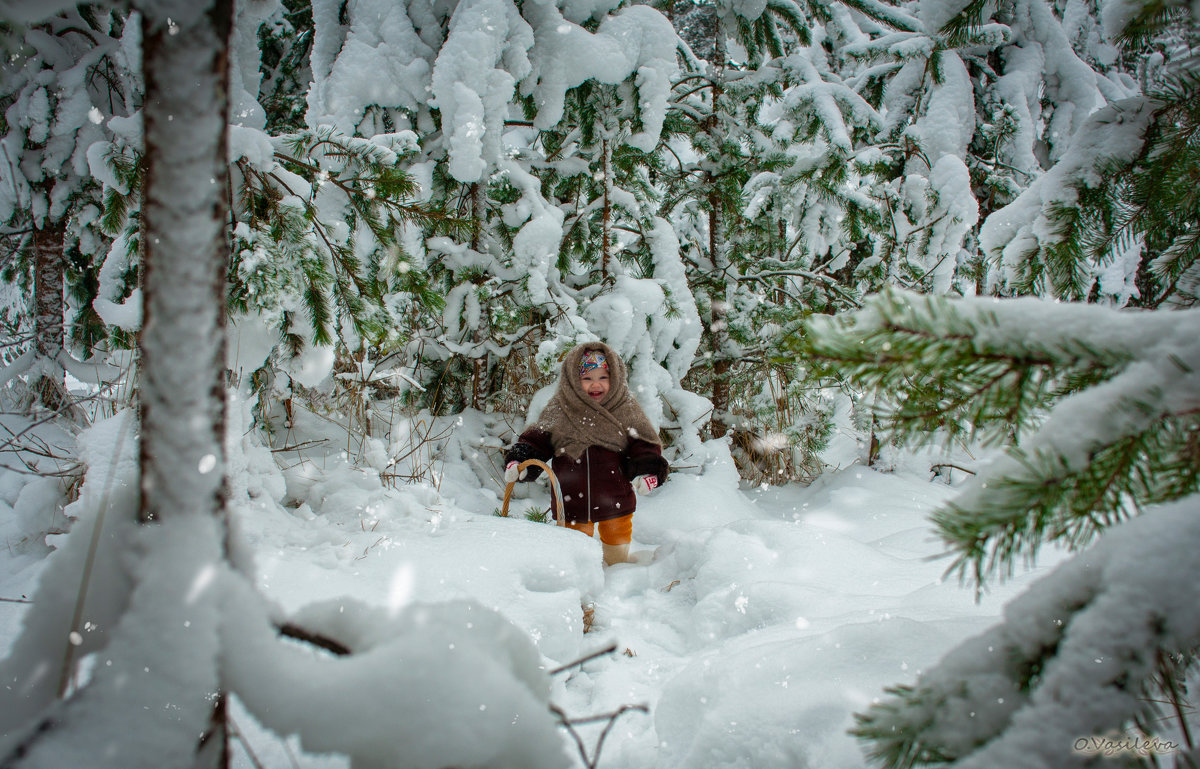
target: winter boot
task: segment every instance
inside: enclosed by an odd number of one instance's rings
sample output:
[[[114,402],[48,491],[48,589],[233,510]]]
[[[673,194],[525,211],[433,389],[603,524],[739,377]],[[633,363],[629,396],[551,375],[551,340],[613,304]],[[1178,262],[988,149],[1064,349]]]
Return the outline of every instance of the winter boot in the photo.
[[[603,556],[605,565],[611,565],[628,562],[628,556],[630,544],[610,545],[602,542]]]

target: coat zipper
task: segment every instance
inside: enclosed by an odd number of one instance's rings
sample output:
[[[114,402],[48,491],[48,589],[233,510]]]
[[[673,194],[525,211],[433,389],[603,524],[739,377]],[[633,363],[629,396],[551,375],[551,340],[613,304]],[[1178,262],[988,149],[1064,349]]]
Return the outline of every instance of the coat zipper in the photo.
[[[590,497],[590,448],[585,449],[586,477],[586,492],[587,514],[587,520],[590,524],[592,521],[592,509]]]

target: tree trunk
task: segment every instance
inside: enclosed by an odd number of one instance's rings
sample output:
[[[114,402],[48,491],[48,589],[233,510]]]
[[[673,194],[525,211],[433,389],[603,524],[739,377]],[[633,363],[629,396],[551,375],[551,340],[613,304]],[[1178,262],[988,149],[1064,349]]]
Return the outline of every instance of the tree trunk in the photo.
[[[472,341],[476,347],[471,361],[472,365],[470,404],[472,409],[482,410],[485,399],[489,394],[486,390],[486,382],[488,367],[488,354],[482,350],[488,324],[482,318],[479,326],[472,331]],[[477,252],[481,250],[483,234],[486,218],[486,186],[484,182],[475,182],[470,187],[472,226],[471,249]],[[489,312],[485,306],[482,310],[485,315]],[[476,284],[482,280],[477,277]]]
[[[228,244],[226,233],[227,199],[228,48],[233,16],[232,0],[145,0],[143,9],[143,55],[146,89],[144,110],[146,183],[143,213],[145,244],[143,292],[144,319],[140,338],[141,502],[138,519],[147,524],[176,517],[212,517],[221,522],[216,531],[225,533],[227,491],[224,444],[225,422],[225,293]],[[225,705],[216,659],[179,659],[180,666],[193,665],[216,689],[206,728],[193,761],[206,769],[229,766]],[[227,553],[228,542],[215,543],[219,552]],[[189,698],[201,693],[187,691],[180,694]]]
[[[709,334],[713,357],[711,399],[713,406],[713,416],[710,423],[710,432],[713,438],[723,437],[729,430],[724,416],[729,412],[731,393],[729,377],[733,362],[729,353],[728,308],[726,300],[726,281],[730,280],[724,208],[720,188],[721,179],[710,170],[708,174],[709,194],[709,257],[713,275]],[[715,61],[712,92],[712,112],[707,129],[714,151],[719,151],[724,142],[723,129],[719,116],[725,66],[725,47],[722,36],[718,34],[715,45]]]
[[[53,411],[59,411],[65,404],[65,393],[60,359],[65,347],[64,324],[64,249],[65,225],[57,220],[34,230],[32,240],[34,263],[34,305],[35,351],[39,359],[57,373],[53,376],[44,370],[33,386],[42,406]]]
[[[601,250],[601,274],[602,282],[606,282],[608,278],[608,267],[610,258],[611,246],[612,193],[614,185],[612,174],[612,147],[609,139],[605,137],[602,141],[603,208],[602,215]]]
[[[97,601],[120,602],[107,623],[103,659],[76,688],[63,690],[61,702],[43,707],[21,735],[0,734],[7,753],[0,756],[3,769],[80,766],[101,769],[160,766],[182,769],[220,769],[230,764],[221,669],[228,559],[224,436],[225,378],[224,305],[227,250],[225,211],[228,41],[232,22],[232,0],[142,0],[145,144],[143,325],[139,340],[140,500],[116,503],[109,509],[144,523],[133,536],[124,525],[104,529],[125,543],[121,561],[129,583],[92,586],[112,593]],[[50,666],[38,677],[56,679]],[[132,727],[137,738],[123,739]]]
[[[724,415],[728,413],[731,395],[729,376],[732,365],[726,346],[728,341],[728,308],[726,304],[723,283],[718,281],[713,286],[711,293],[711,304],[709,334],[713,357],[711,396],[713,407],[713,416],[710,422],[710,432],[713,438],[723,437],[729,431]],[[720,266],[725,243],[723,220],[720,207],[719,194],[715,191],[709,195],[711,208],[709,215],[710,253],[715,275],[722,275]]]
[[[146,189],[143,210],[145,245],[143,289],[144,317],[140,340],[143,495],[141,517],[144,523],[181,510],[219,516],[225,500],[223,456],[225,377],[224,302],[227,258],[225,180],[227,172],[225,132],[227,65],[226,47],[232,16],[232,0],[209,0],[207,12],[193,11],[198,1],[172,2],[149,3],[144,20],[144,66],[146,73],[145,137]]]

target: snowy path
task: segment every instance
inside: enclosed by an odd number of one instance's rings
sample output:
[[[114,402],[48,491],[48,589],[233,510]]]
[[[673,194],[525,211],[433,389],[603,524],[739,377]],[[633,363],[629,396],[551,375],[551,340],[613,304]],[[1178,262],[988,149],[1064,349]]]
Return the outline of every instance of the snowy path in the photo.
[[[722,492],[703,479],[679,478],[641,508],[635,534],[658,554],[649,566],[623,565],[610,569],[597,603],[596,645],[613,640],[621,653],[588,664],[564,685],[567,710],[574,714],[615,712],[622,704],[647,703],[653,715],[625,714],[607,743],[600,764],[615,767],[865,767],[858,744],[845,733],[853,717],[887,686],[907,681],[959,641],[992,623],[1000,605],[995,596],[976,606],[970,592],[942,579],[946,562],[928,560],[937,551],[924,518],[932,506],[950,495],[950,489],[913,478],[853,470],[830,477],[810,489],[782,488],[750,493]],[[1003,588],[1011,596],[1017,583]]]
[[[812,486],[739,491],[732,469],[711,468],[701,477],[679,474],[642,503],[635,519],[635,546],[643,562],[602,569],[599,543],[550,525],[490,515],[500,491],[445,480],[440,490],[411,485],[388,488],[374,474],[335,459],[297,466],[309,477],[288,476],[289,493],[307,501],[295,510],[263,497],[236,517],[262,590],[288,612],[318,601],[348,597],[398,612],[413,603],[468,598],[500,611],[532,638],[552,669],[615,643],[618,650],[554,676],[551,700],[573,718],[604,714],[635,704],[648,708],[621,715],[603,748],[598,767],[616,769],[798,769],[862,769],[867,766],[857,742],[845,733],[859,713],[888,686],[909,682],[960,640],[993,624],[1003,603],[1039,573],[1020,575],[976,605],[971,591],[942,578],[946,562],[938,559],[925,517],[954,490],[927,480],[922,467],[886,474],[854,468],[828,474]],[[305,755],[295,742],[266,733],[239,707],[234,719],[256,759],[234,746],[236,769],[330,769],[348,766],[343,757]],[[594,632],[583,634],[580,604],[587,599],[597,604]],[[28,564],[5,581],[14,591],[30,585]],[[603,723],[579,728],[591,752]],[[17,607],[9,604],[8,630],[15,634]],[[574,746],[564,733],[564,749],[582,767]]]
[[[680,475],[642,503],[635,519],[635,550],[645,562],[601,569],[598,543],[552,526],[467,512],[448,493],[410,487],[387,491],[352,469],[327,475],[309,497],[320,510],[254,515],[247,533],[257,552],[261,586],[289,609],[318,599],[349,595],[398,610],[408,603],[470,597],[501,611],[534,639],[552,669],[614,643],[618,650],[554,677],[553,701],[573,718],[603,714],[631,705],[646,705],[650,712],[626,712],[607,739],[598,766],[628,769],[706,769],[710,767],[857,769],[867,766],[857,742],[846,734],[853,718],[888,686],[908,682],[960,640],[993,624],[1003,602],[1031,578],[1024,574],[976,605],[971,591],[942,578],[947,562],[938,559],[925,516],[954,491],[915,472],[885,474],[854,468],[825,476],[813,486],[739,491],[732,472],[711,471],[701,477]],[[596,625],[590,634],[582,634],[580,603],[588,598],[596,602]],[[579,728],[591,752],[604,725]]]

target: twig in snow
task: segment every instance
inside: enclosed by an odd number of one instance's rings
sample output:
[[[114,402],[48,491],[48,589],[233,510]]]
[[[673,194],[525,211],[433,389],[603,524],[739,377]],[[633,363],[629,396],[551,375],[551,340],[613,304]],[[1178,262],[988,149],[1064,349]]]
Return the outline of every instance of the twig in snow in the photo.
[[[551,705],[551,710],[559,719],[560,725],[566,729],[573,739],[587,769],[593,769],[597,766],[604,743],[619,717],[628,711],[636,711],[649,714],[649,708],[645,705],[624,705],[612,713],[604,714],[577,719],[571,719],[557,706]],[[589,758],[586,747],[581,736],[575,729],[576,725],[598,722],[607,721],[606,725],[597,739],[594,754]]]
[[[348,647],[333,639],[308,630],[292,623],[284,623],[276,626],[280,635],[316,646],[332,653],[337,656],[349,656],[353,651]]]
[[[582,658],[549,671],[549,675],[556,675],[567,670],[580,666],[596,658],[613,653],[617,650],[617,645],[614,643],[598,651],[592,653]]]
[[[240,728],[236,726],[231,717],[229,717],[227,723],[230,733],[230,737],[237,739],[241,744],[248,759],[255,769],[266,769],[263,763],[260,761]]]
[[[77,594],[70,629],[70,634],[77,634],[83,624],[83,615],[99,544],[116,472],[115,465],[123,450],[133,419],[125,419],[121,425],[110,467],[101,492]],[[76,645],[69,642],[66,647],[59,680],[58,695],[60,699],[64,699],[74,674]]]
[[[950,468],[957,469],[975,476],[975,471],[969,469],[953,463],[945,462],[931,465],[931,473],[943,468]]]
[[[381,537],[375,542],[364,549],[362,555],[358,556],[355,560],[361,560],[369,555],[370,550],[389,540],[390,539],[386,536]]]
[[[309,448],[322,445],[328,443],[328,439],[322,438],[307,441],[289,446],[285,446],[271,449],[271,453],[276,453],[298,451]]]

